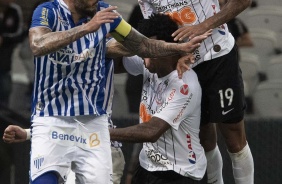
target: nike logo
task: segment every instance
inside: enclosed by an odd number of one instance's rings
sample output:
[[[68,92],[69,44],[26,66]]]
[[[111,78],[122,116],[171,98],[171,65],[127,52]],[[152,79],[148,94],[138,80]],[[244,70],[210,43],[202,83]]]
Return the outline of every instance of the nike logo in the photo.
[[[231,109],[227,111],[222,110],[224,111],[222,111],[222,115],[225,115],[234,109],[234,108]]]

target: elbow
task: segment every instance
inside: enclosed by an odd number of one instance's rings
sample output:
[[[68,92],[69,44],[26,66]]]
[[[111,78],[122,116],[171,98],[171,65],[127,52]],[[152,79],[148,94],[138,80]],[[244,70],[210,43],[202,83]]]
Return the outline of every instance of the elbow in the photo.
[[[44,55],[43,51],[42,53],[42,48],[41,50],[38,46],[34,45],[31,45],[30,48],[32,52],[33,56],[38,57]]]

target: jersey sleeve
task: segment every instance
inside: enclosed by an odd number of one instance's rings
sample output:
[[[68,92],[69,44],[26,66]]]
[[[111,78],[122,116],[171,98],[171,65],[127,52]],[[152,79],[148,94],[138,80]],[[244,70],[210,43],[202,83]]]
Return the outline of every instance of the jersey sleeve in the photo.
[[[31,25],[31,28],[41,26],[46,27],[52,30],[55,20],[55,15],[51,5],[46,3],[45,3],[38,6],[33,13]]]
[[[116,39],[118,42],[123,41],[126,36],[130,33],[131,29],[131,25],[126,22],[120,15],[118,18],[114,19],[114,22],[110,23],[108,23],[110,27],[109,33],[110,32],[112,37]],[[104,9],[110,7],[110,5],[102,1],[99,1],[98,4],[98,8],[97,10],[99,11]]]
[[[140,4],[141,11],[143,15],[144,18],[146,19],[150,18],[148,17],[154,13],[156,13],[156,11],[154,7],[150,1],[151,0],[138,0],[139,6]]]
[[[134,56],[130,57],[123,57],[123,63],[124,67],[129,74],[136,76],[142,74],[143,74],[145,68],[144,64],[143,59],[138,56]]]
[[[154,117],[157,117],[164,120],[165,121],[172,127],[177,130],[178,130],[180,123],[189,116],[193,116],[192,115],[196,108],[200,108],[196,106],[201,104],[197,102],[199,102],[199,96],[195,93],[197,92],[193,92],[189,89],[189,85],[179,80],[180,81],[175,81],[173,85],[168,89],[167,90],[165,99],[167,99],[163,103],[158,109],[154,115]]]

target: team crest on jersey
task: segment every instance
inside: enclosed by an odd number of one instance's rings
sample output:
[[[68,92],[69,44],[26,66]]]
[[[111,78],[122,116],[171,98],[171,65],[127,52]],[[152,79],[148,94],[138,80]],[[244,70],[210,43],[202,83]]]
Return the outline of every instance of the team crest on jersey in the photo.
[[[180,92],[184,95],[188,95],[189,91],[189,88],[187,84],[185,84],[180,87]]]
[[[37,102],[36,106],[36,110],[41,111],[44,109],[44,104],[41,102]]]
[[[41,169],[40,168],[42,165],[44,161],[44,157],[42,156],[41,156],[34,158],[34,162],[33,160],[34,165],[37,169]]]

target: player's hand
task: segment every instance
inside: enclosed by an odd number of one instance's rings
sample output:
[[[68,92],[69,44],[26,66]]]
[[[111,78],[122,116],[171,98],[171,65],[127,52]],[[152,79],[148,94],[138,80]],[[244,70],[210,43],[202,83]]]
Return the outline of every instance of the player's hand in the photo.
[[[4,142],[9,143],[17,143],[26,141],[27,136],[27,132],[22,128],[18,126],[13,125],[9,125],[5,130],[3,136],[3,138]]]
[[[188,42],[180,44],[179,43],[180,49],[181,52],[182,50],[183,54],[192,53],[198,48],[200,47],[201,42],[209,36],[211,35],[212,31],[213,30],[209,30],[200,35],[193,38]]]
[[[208,31],[209,29],[206,25],[205,27],[205,23],[201,23],[196,25],[190,26],[184,26],[175,31],[172,35],[173,38],[174,36],[174,41],[182,41],[188,38],[190,40],[197,36],[201,35]]]
[[[177,66],[176,70],[177,69],[179,79],[181,79],[184,72],[191,69],[190,65],[194,63],[195,59],[194,55],[190,53],[182,57],[178,60]]]
[[[111,6],[107,8],[97,12],[93,18],[85,25],[85,29],[90,33],[90,32],[94,32],[98,30],[102,24],[114,22],[114,19],[118,18],[119,14],[116,12],[113,11],[117,9],[117,6]]]

